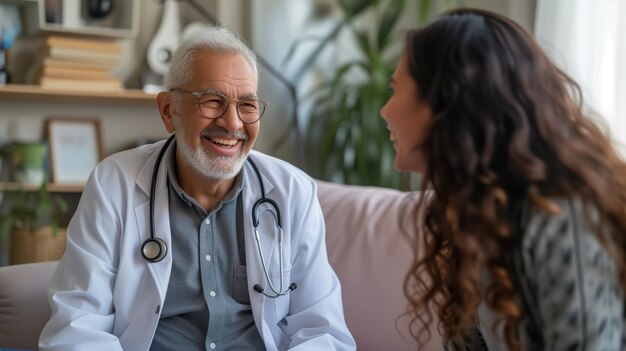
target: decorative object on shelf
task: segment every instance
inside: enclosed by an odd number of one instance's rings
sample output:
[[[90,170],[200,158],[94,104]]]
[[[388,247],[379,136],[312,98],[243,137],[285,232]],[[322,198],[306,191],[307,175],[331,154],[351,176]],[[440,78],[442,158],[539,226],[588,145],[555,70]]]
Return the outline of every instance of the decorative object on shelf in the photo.
[[[24,30],[26,34],[69,34],[79,36],[90,36],[104,38],[133,38],[138,34],[139,26],[139,13],[142,0],[101,0],[99,4],[92,6],[99,6],[99,14],[105,16],[100,18],[93,17],[95,7],[91,7],[91,15],[89,0],[0,0],[0,5],[6,4],[17,7],[24,22]],[[107,7],[107,1],[110,5],[109,13],[105,15]],[[0,25],[5,24],[0,18]]]
[[[20,14],[17,5],[8,5],[0,4],[0,85],[8,83],[12,80],[8,72],[8,62],[9,50],[13,45],[16,39],[20,34],[22,30],[22,24]]]
[[[50,160],[52,180],[54,183],[65,184],[80,184],[85,183],[91,172],[102,158],[102,140],[99,120],[94,118],[48,118],[45,123],[46,136],[50,146]]]
[[[84,20],[81,15],[81,0],[63,0],[62,7],[62,27],[70,29],[76,29],[80,28],[84,26]]]
[[[22,30],[22,25],[20,13],[17,5],[8,5],[0,4],[0,36],[2,40],[0,42],[0,46],[6,49],[10,49],[13,45],[17,37],[21,34]]]
[[[111,13],[113,6],[113,0],[88,0],[88,13],[90,17],[95,18],[103,18],[107,16]]]
[[[29,191],[22,189],[15,191],[7,191],[0,214],[0,237],[5,240],[10,234],[10,264],[24,263],[59,259],[65,247],[65,229],[60,229],[55,218],[58,214],[67,211],[67,204],[62,197],[50,194],[47,188],[47,182],[43,182],[36,191]]]
[[[1,41],[2,37],[0,32],[0,85],[4,85],[8,83],[7,61],[7,50],[5,50],[2,46]]]
[[[61,24],[63,21],[63,0],[44,0],[44,14],[46,23]]]
[[[48,145],[44,142],[14,142],[8,147],[9,165],[13,175],[14,180],[23,184],[40,184],[46,180],[47,169],[46,165],[47,155],[47,151]]]
[[[144,90],[149,91],[159,90],[162,75],[167,72],[171,58],[179,43],[181,38],[181,27],[178,1],[174,0],[164,0],[161,22],[158,29],[150,43],[147,52],[147,62],[150,70],[144,73],[142,78],[143,80]]]

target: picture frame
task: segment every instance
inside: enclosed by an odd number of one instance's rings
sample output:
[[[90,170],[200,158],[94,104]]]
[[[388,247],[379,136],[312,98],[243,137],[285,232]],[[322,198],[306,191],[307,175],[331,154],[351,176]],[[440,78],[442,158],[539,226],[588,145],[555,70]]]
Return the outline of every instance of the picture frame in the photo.
[[[102,158],[103,152],[100,122],[97,118],[86,118],[78,117],[74,118],[52,117],[45,120],[45,132],[49,145],[49,155],[51,182],[61,184],[84,184],[93,170]]]

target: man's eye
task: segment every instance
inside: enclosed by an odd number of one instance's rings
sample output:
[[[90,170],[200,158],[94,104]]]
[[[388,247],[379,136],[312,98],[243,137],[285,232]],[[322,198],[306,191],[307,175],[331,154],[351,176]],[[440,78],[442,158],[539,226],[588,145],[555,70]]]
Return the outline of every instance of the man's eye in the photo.
[[[224,102],[224,100],[219,97],[215,96],[204,96],[200,98],[200,103],[205,106],[213,106],[217,107],[219,106],[223,106]]]
[[[244,101],[246,102],[242,102],[239,104],[239,108],[240,110],[249,111],[254,111],[258,110],[258,102],[254,101]]]

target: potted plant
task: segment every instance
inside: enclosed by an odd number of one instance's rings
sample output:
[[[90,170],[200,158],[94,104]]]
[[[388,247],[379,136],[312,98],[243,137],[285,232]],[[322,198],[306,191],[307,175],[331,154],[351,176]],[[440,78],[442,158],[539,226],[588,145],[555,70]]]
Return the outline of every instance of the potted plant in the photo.
[[[8,146],[8,150],[7,155],[9,159],[10,166],[13,172],[13,176],[18,183],[29,184],[41,184],[44,180],[46,174],[45,170],[46,158],[48,150],[47,143],[43,142],[15,142]]]
[[[65,230],[60,228],[56,219],[59,214],[67,211],[68,206],[65,200],[60,196],[51,194],[48,190],[48,184],[45,177],[37,188],[27,188],[22,182],[16,187],[3,183],[1,190],[4,194],[0,211],[0,237],[5,242],[10,235],[10,263],[15,264],[59,259],[65,248]]]
[[[380,110],[390,96],[388,80],[392,75],[400,56],[404,37],[398,24],[402,14],[406,12],[408,2],[404,0],[375,1],[369,0],[339,0],[338,4],[341,11],[341,18],[324,37],[307,37],[294,42],[284,61],[289,64],[299,46],[305,42],[315,41],[317,45],[305,59],[291,77],[297,85],[305,74],[320,69],[316,63],[325,49],[334,46],[336,50],[345,50],[345,46],[356,47],[355,58],[332,69],[323,68],[327,73],[316,77],[319,82],[306,97],[304,102],[311,106],[306,121],[306,167],[308,172],[318,178],[347,184],[372,185],[404,189],[412,188],[408,174],[402,174],[394,170],[395,151],[389,139],[389,134],[384,122],[379,115]],[[421,0],[419,4],[419,16],[415,16],[416,22],[413,26],[424,23],[431,13],[433,1]],[[345,38],[351,38],[352,43],[347,43]]]

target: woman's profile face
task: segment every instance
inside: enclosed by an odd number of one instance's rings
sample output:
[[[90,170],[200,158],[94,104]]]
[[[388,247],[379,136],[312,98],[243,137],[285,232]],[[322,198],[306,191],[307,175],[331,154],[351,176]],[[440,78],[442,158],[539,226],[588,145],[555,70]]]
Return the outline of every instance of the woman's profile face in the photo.
[[[386,121],[390,136],[396,150],[395,168],[400,171],[408,171],[424,173],[426,169],[426,156],[423,150],[422,145],[429,131],[432,118],[432,112],[428,102],[420,97],[417,84],[410,73],[407,53],[405,51],[390,81],[392,95],[380,112],[382,118]]]

